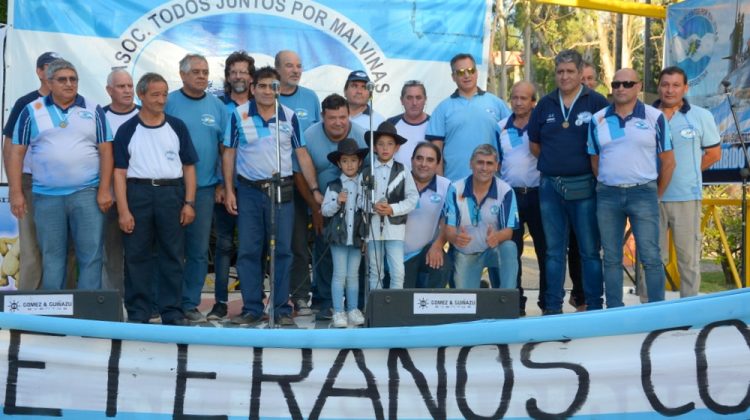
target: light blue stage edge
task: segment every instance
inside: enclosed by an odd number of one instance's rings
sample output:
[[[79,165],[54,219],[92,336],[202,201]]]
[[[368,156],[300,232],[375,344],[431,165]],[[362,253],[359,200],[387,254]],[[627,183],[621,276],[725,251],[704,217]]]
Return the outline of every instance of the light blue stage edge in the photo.
[[[719,320],[736,319],[750,323],[750,288],[701,296],[621,308],[554,316],[526,318],[514,320],[493,320],[435,326],[330,330],[305,330],[183,327],[105,322],[0,313],[0,328],[68,335],[152,342],[272,348],[328,348],[332,349],[351,348],[426,348],[448,346],[474,346],[488,344],[510,344],[633,334],[680,326],[698,328]]]

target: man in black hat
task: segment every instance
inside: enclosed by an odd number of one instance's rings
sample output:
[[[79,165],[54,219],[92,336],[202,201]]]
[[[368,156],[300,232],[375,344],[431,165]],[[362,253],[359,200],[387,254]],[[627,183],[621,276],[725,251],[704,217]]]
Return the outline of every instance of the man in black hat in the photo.
[[[382,122],[376,131],[367,131],[365,138],[374,144],[374,151],[377,155],[373,168],[364,168],[363,178],[374,190],[374,202],[369,226],[368,241],[369,277],[370,289],[381,288],[384,275],[384,258],[387,258],[390,277],[390,289],[403,289],[404,275],[404,239],[406,231],[406,215],[416,208],[419,196],[414,180],[404,165],[394,160],[394,156],[400,146],[408,141],[398,134],[394,125],[388,122]],[[374,141],[370,140],[374,135]],[[370,195],[366,193],[368,200]]]
[[[372,94],[371,90],[374,86],[366,72],[362,70],[357,70],[350,73],[345,84],[344,93],[349,105],[349,117],[352,122],[360,126],[365,130],[369,130],[374,127],[378,127],[385,119],[382,115],[376,112],[369,106],[368,102]],[[370,118],[372,115],[372,127],[370,124]]]
[[[41,278],[41,256],[36,236],[36,229],[33,217],[24,217],[19,220],[20,264],[18,281],[16,285],[19,290],[35,290],[40,286]],[[45,73],[49,64],[60,57],[56,52],[45,52],[36,59],[36,73],[40,83],[39,88],[23,96],[16,101],[7,120],[3,133],[4,138],[3,155],[7,156],[8,145],[10,144],[18,117],[25,106],[40,97],[50,95],[50,88]],[[33,205],[31,195],[31,175],[29,162],[25,161],[23,166],[22,183],[22,189],[27,205],[27,214],[33,214]],[[5,163],[7,168],[7,157]]]

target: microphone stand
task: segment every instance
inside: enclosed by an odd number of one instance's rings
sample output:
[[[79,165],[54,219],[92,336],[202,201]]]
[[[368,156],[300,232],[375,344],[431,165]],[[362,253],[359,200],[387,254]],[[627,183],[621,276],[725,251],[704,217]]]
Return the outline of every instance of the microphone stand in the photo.
[[[745,159],[745,165],[739,170],[742,186],[741,207],[741,254],[742,258],[741,273],[742,288],[747,287],[747,270],[746,263],[747,259],[746,255],[747,249],[746,227],[747,215],[747,184],[750,177],[750,170],[747,165],[750,165],[750,155],[746,144],[744,140],[740,126],[736,115],[735,104],[733,104],[730,92],[730,82],[725,79],[722,83],[738,135],[738,140],[742,148]]]
[[[279,98],[279,82],[274,80],[272,85],[274,93],[275,125],[276,159],[276,170],[271,179],[269,196],[271,200],[270,219],[270,225],[271,229],[269,240],[270,267],[269,270],[269,328],[276,328],[275,311],[276,248],[277,224],[277,212],[281,204],[281,178],[280,171],[281,167],[280,144]]]
[[[374,165],[374,144],[373,121],[373,106],[374,86],[371,82],[367,82],[367,87],[369,94],[368,104],[370,108],[369,123],[369,131],[370,137],[369,142],[370,152],[369,150],[370,172],[369,177],[363,179],[364,196],[370,198],[363,201],[365,202],[363,213],[365,214],[364,221],[366,236],[362,241],[362,251],[364,255],[365,262],[364,301],[363,306],[368,312],[368,305],[370,289],[369,280],[370,268],[367,237],[368,238],[370,232],[376,191],[375,188]]]

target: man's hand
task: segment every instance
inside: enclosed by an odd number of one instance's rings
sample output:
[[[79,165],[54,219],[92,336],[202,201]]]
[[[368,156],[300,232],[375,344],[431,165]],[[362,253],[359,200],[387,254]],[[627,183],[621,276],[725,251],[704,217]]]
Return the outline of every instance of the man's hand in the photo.
[[[495,248],[500,242],[497,233],[499,232],[495,230],[493,226],[488,226],[486,242],[489,248]]]
[[[437,269],[443,266],[444,262],[444,250],[440,247],[436,247],[434,243],[428,251],[426,255],[426,263],[430,268]]]
[[[194,221],[195,217],[195,211],[192,206],[188,204],[184,204],[181,211],[180,216],[180,223],[183,227],[189,225]]]
[[[323,202],[324,198],[322,194],[318,191],[317,190],[313,192],[313,197],[315,201],[318,205],[321,205]]]
[[[123,211],[125,212],[120,212],[118,221],[120,229],[125,233],[129,234],[133,233],[135,225],[134,217],[132,215],[128,210]]]
[[[219,204],[223,204],[225,199],[225,192],[223,184],[218,184],[215,189],[215,203]]]
[[[455,245],[462,248],[468,246],[471,241],[471,237],[467,232],[465,226],[461,226],[458,234],[456,237],[455,241]]]
[[[236,197],[233,191],[225,190],[224,204],[226,209],[229,214],[234,215],[238,215]]]
[[[28,210],[25,198],[22,191],[18,191],[10,193],[11,210],[14,216],[20,221],[26,214]]]
[[[97,202],[98,206],[102,213],[106,213],[111,208],[114,203],[111,190],[108,188],[104,190],[100,188],[97,193]]]
[[[379,202],[374,205],[374,209],[377,214],[381,216],[391,216],[393,215],[393,211],[390,205],[386,202]]]

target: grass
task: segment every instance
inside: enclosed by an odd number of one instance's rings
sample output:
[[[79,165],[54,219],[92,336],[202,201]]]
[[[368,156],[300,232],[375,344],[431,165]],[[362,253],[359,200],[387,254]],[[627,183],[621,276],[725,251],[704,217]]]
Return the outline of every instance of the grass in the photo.
[[[733,282],[727,283],[725,278],[723,272],[719,271],[713,272],[705,272],[701,274],[701,278],[700,293],[711,293],[724,291],[734,289],[736,288]]]

